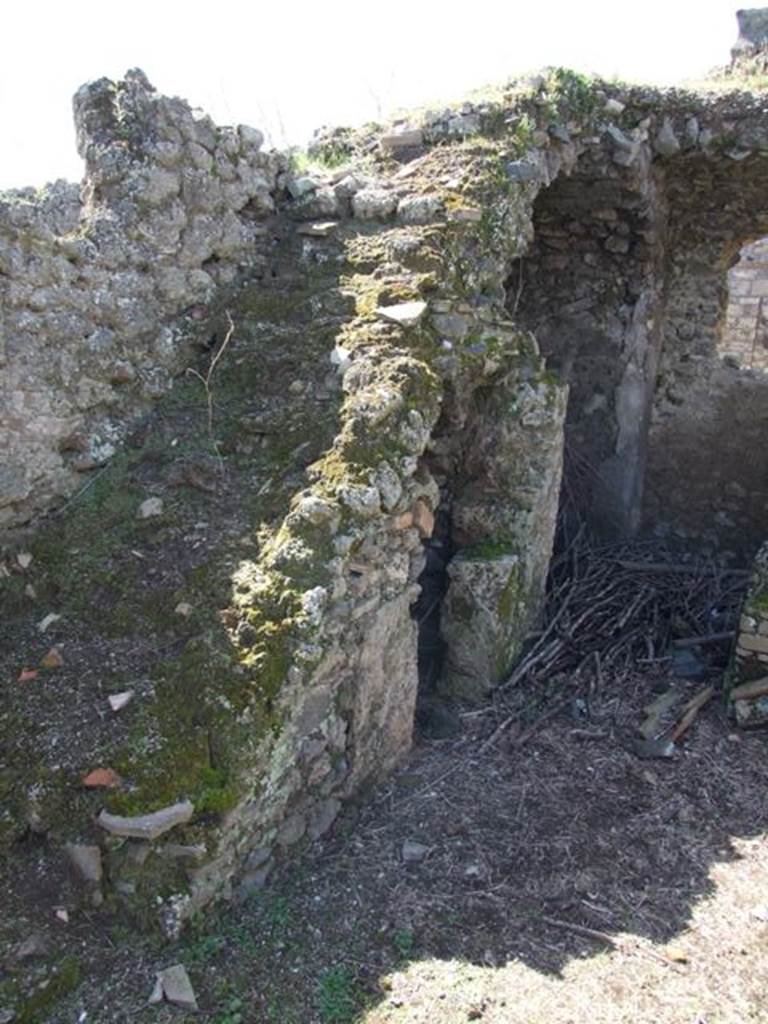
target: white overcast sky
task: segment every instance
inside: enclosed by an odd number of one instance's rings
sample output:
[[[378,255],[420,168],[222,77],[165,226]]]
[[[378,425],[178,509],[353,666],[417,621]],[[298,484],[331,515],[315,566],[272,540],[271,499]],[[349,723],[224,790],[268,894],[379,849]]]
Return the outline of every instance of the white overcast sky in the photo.
[[[82,169],[75,150],[70,103],[74,90],[89,78],[120,78],[129,67],[141,67],[160,91],[184,97],[208,111],[218,123],[248,123],[263,128],[275,146],[306,142],[315,126],[375,120],[396,108],[460,98],[467,90],[545,65],[561,65],[611,76],[667,83],[698,77],[714,66],[726,63],[737,34],[734,0],[464,0],[314,0],[251,0],[245,3],[228,0],[133,0],[117,3],[112,0],[7,0],[2,13],[3,53],[0,62],[0,188],[39,184],[61,177],[78,180]]]

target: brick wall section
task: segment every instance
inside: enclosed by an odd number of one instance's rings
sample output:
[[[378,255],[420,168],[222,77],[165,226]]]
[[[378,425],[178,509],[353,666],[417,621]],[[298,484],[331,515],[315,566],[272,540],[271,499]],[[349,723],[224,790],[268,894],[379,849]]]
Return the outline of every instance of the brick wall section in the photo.
[[[768,370],[768,239],[764,238],[742,248],[739,261],[730,271],[728,277],[728,307],[719,348],[724,357],[750,369]]]

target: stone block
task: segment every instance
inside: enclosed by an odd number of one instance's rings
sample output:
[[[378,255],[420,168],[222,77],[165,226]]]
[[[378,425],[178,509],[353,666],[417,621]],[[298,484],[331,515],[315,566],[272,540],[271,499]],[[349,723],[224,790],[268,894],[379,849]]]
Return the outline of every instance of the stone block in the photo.
[[[764,654],[768,653],[768,635],[758,635],[742,633],[739,637],[738,644],[740,648],[750,653],[760,653]]]

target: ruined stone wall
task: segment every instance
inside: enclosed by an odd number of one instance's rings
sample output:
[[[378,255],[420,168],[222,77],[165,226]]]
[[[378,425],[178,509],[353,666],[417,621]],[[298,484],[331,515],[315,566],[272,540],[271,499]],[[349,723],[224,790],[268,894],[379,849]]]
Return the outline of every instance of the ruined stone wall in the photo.
[[[279,857],[324,834],[346,800],[403,760],[410,743],[418,684],[416,603],[429,544],[445,545],[439,631],[446,657],[437,688],[473,700],[503,680],[537,621],[552,549],[564,454],[588,477],[587,503],[602,521],[625,533],[639,528],[638,510],[693,534],[707,532],[729,483],[747,490],[741,532],[759,530],[760,483],[726,445],[760,447],[764,431],[749,377],[724,442],[716,350],[726,271],[742,241],[767,233],[761,188],[767,149],[763,110],[731,97],[710,106],[696,97],[616,89],[558,70],[512,86],[500,97],[381,129],[328,134],[314,149],[347,165],[296,176],[279,156],[261,153],[258,132],[216,128],[181,102],[157,96],[140,73],[86,87],[76,99],[80,144],[89,169],[82,192],[60,185],[47,197],[12,195],[4,205],[0,285],[6,350],[6,523],[18,523],[76,487],[80,476],[105,460],[151,397],[164,442],[151,457],[176,483],[229,492],[202,524],[171,492],[135,548],[129,546],[136,515],[116,483],[110,528],[125,543],[104,567],[72,543],[72,574],[107,596],[138,561],[147,569],[123,592],[118,631],[127,648],[146,635],[167,654],[125,718],[133,733],[93,725],[88,759],[122,766],[122,790],[83,797],[77,744],[62,777],[59,739],[46,750],[38,731],[21,729],[26,704],[4,719],[1,836],[11,844],[33,827],[57,851],[70,844],[95,848],[106,865],[106,896],[139,916],[159,916],[169,934],[212,897],[262,886]],[[225,304],[237,331],[221,362],[204,466],[168,454],[185,422],[169,384]],[[13,553],[2,578],[11,580],[20,637],[34,633],[36,608],[21,574],[58,551],[55,522],[32,562]],[[48,591],[54,612],[87,641],[103,624],[57,580]],[[194,635],[179,636],[157,609],[189,592],[199,604]],[[141,601],[164,543],[173,550],[173,584]],[[66,704],[41,691],[39,721],[52,721]],[[698,468],[715,451],[730,461],[713,480]],[[209,537],[208,562],[187,558],[202,528]],[[156,844],[172,828],[178,855]]]
[[[609,135],[582,157],[572,177],[558,180],[538,197],[535,216],[535,240],[529,252],[512,270],[508,284],[510,310],[534,330],[551,369],[561,374],[570,386],[567,435],[566,478],[569,498],[603,529],[613,533],[635,533],[640,525],[641,498],[645,474],[647,422],[660,346],[659,303],[664,233],[664,202],[645,147],[629,165],[615,161],[626,154]]]
[[[248,127],[222,129],[181,100],[159,96],[139,71],[117,84],[104,79],[81,88],[74,100],[78,147],[87,168],[81,187],[59,182],[40,191],[21,190],[0,195],[0,434],[4,440],[0,473],[0,528],[23,523],[84,483],[82,473],[104,463],[116,451],[136,413],[166,391],[185,359],[177,317],[184,312],[201,316],[218,288],[231,281],[242,267],[257,273],[269,244],[264,220],[273,212],[277,178],[285,161],[261,152],[262,134]]]
[[[763,373],[724,361],[720,350],[727,310],[727,273],[742,243],[762,236],[768,227],[764,182],[768,137],[763,134],[755,139],[759,152],[750,154],[745,144],[715,158],[702,159],[693,155],[667,166],[666,179],[670,216],[665,312],[665,332],[651,431],[645,514],[647,522],[667,527],[683,538],[693,537],[751,555],[764,535],[768,490],[768,465],[763,439],[765,435],[766,381]]]
[[[766,222],[764,179],[768,140],[762,109],[751,99],[702,102],[691,96],[669,97],[666,105],[638,90],[622,94],[618,113],[625,127],[603,123],[600,142],[581,157],[573,178],[558,181],[540,194],[534,213],[535,240],[529,253],[513,268],[508,284],[508,308],[535,332],[550,363],[571,385],[567,433],[567,488],[579,509],[606,531],[622,534],[653,528],[742,553],[752,552],[763,537],[766,505],[764,445],[764,380],[743,363],[722,362],[726,325],[727,274],[742,244],[762,236]]]
[[[133,399],[116,409],[106,382],[106,398],[40,435],[18,420],[13,458],[38,465],[37,484],[12,506],[19,518],[72,485],[54,470],[65,463],[57,432],[109,423],[124,431],[146,397],[144,382],[159,374],[162,391],[224,295],[237,330],[217,375],[215,458],[173,459],[174,434],[153,456],[177,485],[201,478],[212,493],[233,483],[232,506],[219,505],[207,563],[185,555],[199,525],[171,490],[159,505],[155,540],[150,517],[128,553],[111,544],[105,565],[75,543],[66,579],[47,590],[69,635],[114,650],[105,623],[117,621],[128,645],[152,636],[152,648],[169,644],[146,609],[179,599],[162,588],[147,605],[153,569],[112,602],[116,579],[130,577],[145,545],[178,544],[173,595],[189,594],[196,625],[144,679],[124,681],[136,696],[118,725],[93,722],[86,751],[68,743],[66,783],[62,781],[59,738],[68,728],[63,701],[33,705],[46,729],[20,729],[30,706],[15,705],[3,719],[4,800],[0,833],[11,844],[33,826],[56,850],[89,847],[105,863],[103,896],[141,918],[159,917],[168,933],[213,896],[262,885],[278,857],[329,829],[343,802],[390,770],[409,750],[418,683],[417,625],[411,614],[436,513],[454,521],[450,597],[443,619],[452,694],[480,695],[504,677],[536,619],[548,567],[558,503],[565,388],[546,371],[534,338],[511,321],[504,308],[506,275],[531,235],[531,204],[541,181],[573,166],[575,145],[552,138],[525,162],[526,134],[501,123],[497,105],[460,124],[459,137],[476,132],[471,145],[437,146],[458,133],[453,114],[417,131],[395,131],[376,139],[376,160],[336,173],[282,177],[280,158],[259,154],[256,135],[213,128],[177,101],[163,100],[137,72],[124,83],[100,83],[79,94],[82,146],[90,164],[77,231],[96,238],[83,270],[103,283],[105,316],[113,326],[95,363],[73,330],[60,338],[72,366],[107,378],[116,355],[133,367],[123,381]],[[6,274],[3,313],[16,332],[6,354],[10,378],[21,380],[51,341],[43,320],[28,321],[29,296]],[[134,535],[133,484],[116,473],[97,492],[119,508],[109,521],[116,537]],[[91,799],[78,788],[89,759],[121,766],[121,791]],[[220,215],[187,230],[185,201],[210,183]],[[63,546],[56,531],[65,511],[33,544],[33,573]],[[241,145],[268,177],[241,189],[218,173],[241,175]],[[211,129],[214,164],[198,171],[200,140],[177,139],[178,117],[190,134]],[[103,596],[100,614],[86,621],[71,579]],[[156,403],[158,424],[179,422],[172,393]],[[167,360],[154,357],[142,340],[165,328]],[[48,293],[40,313],[69,307],[70,291]],[[34,616],[34,597],[15,585],[14,607]],[[217,295],[205,279],[207,307],[192,286],[201,273],[217,283]],[[102,303],[89,292],[80,312],[99,319]],[[28,638],[18,610],[3,626]],[[316,400],[328,405],[317,423],[306,411]],[[8,208],[38,211],[37,205],[15,196]],[[236,247],[221,236],[226,223],[238,227]],[[269,426],[279,409],[286,438]],[[167,853],[164,835],[172,829],[177,853]],[[23,567],[13,553],[4,580]],[[47,394],[63,371],[56,365]]]

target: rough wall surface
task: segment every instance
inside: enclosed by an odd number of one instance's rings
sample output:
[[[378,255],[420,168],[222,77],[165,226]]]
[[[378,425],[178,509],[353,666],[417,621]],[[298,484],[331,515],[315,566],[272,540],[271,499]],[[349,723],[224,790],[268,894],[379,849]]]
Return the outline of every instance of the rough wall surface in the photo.
[[[720,540],[733,550],[753,554],[764,535],[768,493],[768,457],[761,439],[765,437],[767,385],[763,372],[723,361],[720,348],[727,311],[727,273],[742,242],[760,238],[768,229],[768,208],[764,185],[768,141],[757,117],[751,123],[741,120],[745,135],[756,133],[761,152],[749,155],[745,140],[716,161],[704,160],[693,154],[666,169],[670,217],[664,337],[653,413],[645,508],[646,519],[683,535],[704,538],[715,547]]]
[[[768,212],[764,188],[768,142],[764,108],[753,98],[732,96],[705,101],[686,95],[667,96],[666,105],[640,89],[624,96],[638,123],[632,132],[606,127],[599,144],[580,157],[572,178],[558,181],[539,197],[534,212],[535,239],[529,253],[511,270],[508,307],[534,331],[549,362],[570,384],[566,455],[568,488],[583,511],[613,533],[633,533],[644,526],[743,552],[753,552],[764,533],[767,469],[760,437],[764,436],[765,380],[745,363],[723,362],[723,335],[726,330],[727,274],[742,244],[765,235]]]
[[[44,197],[10,196],[0,218],[8,455],[3,464],[6,523],[17,523],[75,489],[81,474],[105,461],[152,397],[157,407],[132,440],[87,497],[4,562],[10,645],[76,637],[112,664],[140,649],[142,659],[111,678],[131,700],[117,721],[88,712],[102,692],[73,670],[65,690],[87,726],[73,733],[62,687],[13,692],[2,719],[0,836],[10,845],[31,831],[44,836],[53,857],[67,844],[97,850],[106,882],[87,896],[160,921],[170,935],[208,899],[262,886],[278,857],[327,831],[345,800],[385,774],[409,749],[418,684],[416,602],[437,517],[447,560],[440,626],[446,661],[438,686],[452,696],[475,699],[504,678],[537,618],[551,554],[565,451],[589,479],[586,501],[604,525],[636,531],[643,499],[657,520],[699,535],[712,525],[711,503],[753,485],[752,470],[733,460],[714,482],[688,479],[704,428],[717,447],[730,387],[716,349],[726,271],[742,242],[767,232],[763,194],[768,118],[761,105],[736,95],[718,100],[613,87],[556,70],[511,87],[498,97],[370,132],[334,132],[317,140],[315,155],[346,165],[297,176],[279,156],[261,154],[258,132],[217,128],[180,102],[158,97],[140,73],[86,87],[76,97],[79,141],[89,167],[82,193],[62,185]],[[754,378],[740,375],[737,447],[764,436]],[[732,523],[718,521],[728,544],[764,528],[758,483]],[[84,772],[107,762],[121,769],[115,792],[83,792]],[[209,357],[164,394],[199,342],[211,345]],[[235,335],[222,333],[222,308],[231,315]],[[41,593],[54,619],[37,618]]]
[[[87,166],[82,188],[59,182],[37,194],[31,189],[0,195],[0,429],[5,444],[0,472],[0,527],[25,521],[84,482],[80,474],[106,461],[116,450],[133,415],[169,388],[172,375],[182,369],[184,357],[174,316],[210,301],[217,286],[232,280],[239,268],[258,269],[266,246],[264,220],[272,211],[280,158],[260,152],[262,135],[252,128],[220,129],[181,100],[158,96],[141,72],[131,72],[118,84],[104,79],[83,87],[74,98],[78,148]]]

